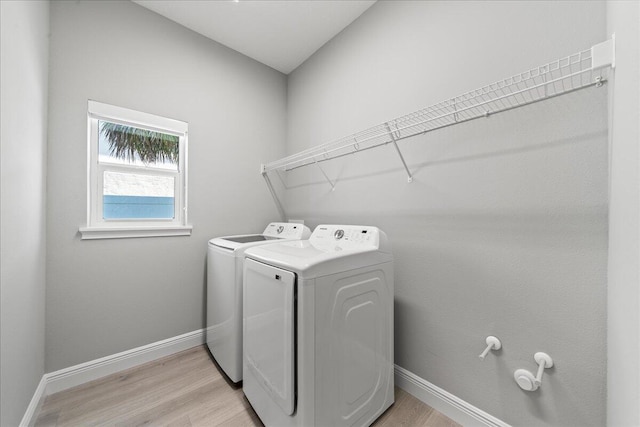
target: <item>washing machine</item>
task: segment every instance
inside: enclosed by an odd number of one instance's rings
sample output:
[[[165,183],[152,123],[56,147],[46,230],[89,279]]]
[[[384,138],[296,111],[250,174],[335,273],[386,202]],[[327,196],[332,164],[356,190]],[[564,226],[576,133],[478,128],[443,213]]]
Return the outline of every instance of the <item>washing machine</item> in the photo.
[[[208,243],[207,268],[207,314],[206,343],[216,361],[230,379],[234,382],[242,381],[242,281],[244,254],[245,250],[251,247],[276,242],[305,239],[309,238],[311,232],[309,228],[301,224],[293,223],[279,223],[275,222],[269,224],[262,234],[255,234],[228,236],[211,239]]]
[[[393,307],[394,285],[392,252],[385,233],[375,227],[342,225],[319,225],[308,240],[285,242],[251,248],[245,252],[243,310],[243,392],[265,426],[369,426],[394,402],[393,351]]]

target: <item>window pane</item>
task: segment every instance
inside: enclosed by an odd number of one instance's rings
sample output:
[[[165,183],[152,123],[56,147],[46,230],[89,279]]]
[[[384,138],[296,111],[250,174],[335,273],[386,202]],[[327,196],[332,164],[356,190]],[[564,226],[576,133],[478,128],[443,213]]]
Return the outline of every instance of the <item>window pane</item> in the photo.
[[[161,176],[105,171],[103,175],[103,219],[173,219],[175,210],[174,177],[168,176]]]
[[[123,125],[104,121],[98,121],[99,134],[98,139],[99,163],[110,163],[152,167],[178,171],[179,149],[179,136],[171,135],[147,130],[127,125]]]

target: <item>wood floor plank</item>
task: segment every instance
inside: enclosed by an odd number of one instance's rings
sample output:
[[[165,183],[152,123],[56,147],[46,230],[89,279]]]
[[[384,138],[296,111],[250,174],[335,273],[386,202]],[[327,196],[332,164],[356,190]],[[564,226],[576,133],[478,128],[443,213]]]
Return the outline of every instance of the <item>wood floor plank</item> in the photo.
[[[142,365],[48,396],[45,400],[36,420],[35,427],[62,427],[97,426],[122,427],[145,426],[197,427],[234,426],[264,427],[242,392],[241,388],[231,383],[219,370],[204,346],[198,346],[188,350]],[[395,388],[395,404],[390,408],[373,424],[377,427],[405,426],[418,427],[460,427],[459,425],[403,390]]]
[[[430,425],[427,421],[434,410],[405,391],[396,387],[395,392],[395,404],[381,416],[373,425],[377,427],[406,426],[425,426]]]
[[[190,420],[189,416],[184,416],[168,424],[167,423],[167,427],[191,427],[193,426]]]
[[[170,356],[99,379],[47,397],[45,406],[56,408],[84,403],[88,401],[96,401],[109,400],[116,396],[123,397],[128,396],[134,396],[146,388],[151,389],[158,385],[173,381],[181,375],[181,368],[188,372],[194,370],[198,364],[202,364],[202,355],[198,352],[197,347]]]
[[[460,425],[449,418],[445,416],[439,412],[434,410],[429,416],[425,425],[435,426],[442,427],[460,427]]]

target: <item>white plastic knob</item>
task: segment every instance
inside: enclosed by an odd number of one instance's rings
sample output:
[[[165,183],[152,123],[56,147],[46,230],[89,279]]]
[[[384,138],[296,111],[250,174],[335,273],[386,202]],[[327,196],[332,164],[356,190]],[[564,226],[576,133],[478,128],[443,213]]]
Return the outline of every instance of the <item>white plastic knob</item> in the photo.
[[[521,388],[526,391],[536,391],[541,385],[542,381],[542,377],[544,370],[553,366],[553,359],[547,354],[542,352],[538,352],[534,354],[534,359],[538,365],[538,369],[535,377],[530,371],[523,369],[516,370],[514,374],[514,379]]]
[[[514,374],[514,378],[520,388],[526,391],[534,391],[538,389],[539,385],[536,381],[536,379],[530,371],[523,369],[517,369]]]
[[[551,357],[547,354],[543,352],[538,352],[534,354],[534,359],[539,366],[538,369],[535,380],[538,385],[540,385],[542,380],[543,371],[545,369],[553,367],[553,361]]]
[[[501,349],[502,346],[500,341],[497,337],[493,336],[488,336],[485,341],[487,345],[485,349],[479,356],[480,359],[483,360],[489,352],[489,351],[493,350],[497,350]]]

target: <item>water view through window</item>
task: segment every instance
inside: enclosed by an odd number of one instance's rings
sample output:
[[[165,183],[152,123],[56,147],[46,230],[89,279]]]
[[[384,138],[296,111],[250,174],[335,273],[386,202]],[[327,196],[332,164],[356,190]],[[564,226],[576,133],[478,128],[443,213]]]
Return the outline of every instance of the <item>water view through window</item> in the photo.
[[[103,175],[103,219],[135,219],[142,218],[165,219],[174,219],[174,177],[168,176],[157,176],[105,171]]]

